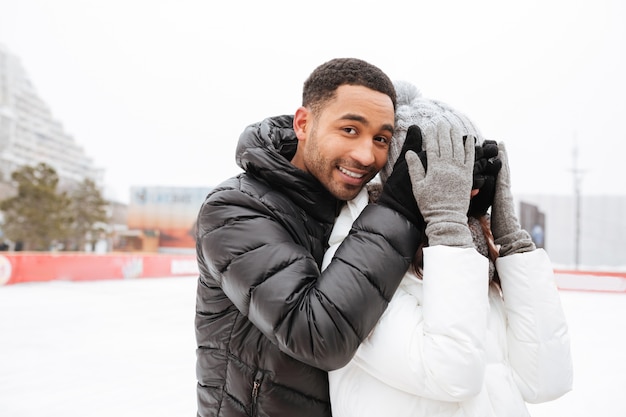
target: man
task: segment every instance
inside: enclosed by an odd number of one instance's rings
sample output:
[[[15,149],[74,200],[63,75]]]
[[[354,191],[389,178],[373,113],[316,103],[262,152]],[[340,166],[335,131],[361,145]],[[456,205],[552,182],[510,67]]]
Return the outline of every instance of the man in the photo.
[[[200,274],[198,283],[196,312],[198,416],[331,416],[327,372],[345,365],[382,314],[409,265],[420,241],[418,213],[403,155],[412,144],[407,139],[398,164],[376,204],[366,207],[328,268],[321,274],[320,268],[336,216],[346,200],[354,198],[385,164],[394,128],[395,91],[389,78],[377,67],[358,59],[334,59],[316,68],[304,84],[302,105],[293,116],[278,116],[250,126],[241,135],[236,153],[237,163],[245,172],[216,186],[201,207],[197,224],[197,252]]]

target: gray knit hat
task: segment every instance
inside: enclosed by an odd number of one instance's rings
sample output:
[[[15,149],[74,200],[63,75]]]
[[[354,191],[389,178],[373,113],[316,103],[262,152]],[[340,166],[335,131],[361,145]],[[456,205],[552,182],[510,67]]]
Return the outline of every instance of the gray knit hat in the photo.
[[[387,180],[399,155],[403,145],[408,128],[414,124],[420,127],[424,139],[429,135],[434,135],[438,120],[445,119],[451,126],[459,129],[463,135],[474,135],[480,145],[483,141],[482,136],[470,119],[445,103],[425,98],[415,86],[405,81],[394,81],[397,98],[397,106],[395,116],[396,128],[390,146],[388,160],[386,164],[380,172],[380,177],[383,183]]]

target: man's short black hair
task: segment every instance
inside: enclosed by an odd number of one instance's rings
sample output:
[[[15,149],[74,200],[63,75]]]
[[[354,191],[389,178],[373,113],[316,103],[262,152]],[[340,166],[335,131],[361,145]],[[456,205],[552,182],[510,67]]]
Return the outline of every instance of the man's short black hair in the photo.
[[[337,88],[343,85],[348,85],[363,86],[382,93],[390,97],[395,111],[396,105],[396,93],[392,82],[388,76],[381,70],[377,67],[365,61],[354,58],[335,58],[319,66],[315,69],[304,83],[302,105],[311,108],[315,113],[327,101],[331,99],[335,96]]]

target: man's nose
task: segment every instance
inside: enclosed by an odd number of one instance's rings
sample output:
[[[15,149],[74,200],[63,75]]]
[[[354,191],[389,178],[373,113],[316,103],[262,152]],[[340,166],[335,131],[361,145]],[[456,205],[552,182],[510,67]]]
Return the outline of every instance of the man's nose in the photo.
[[[373,139],[369,138],[360,141],[350,155],[354,158],[353,159],[363,166],[370,166],[374,164],[375,160],[375,155],[374,148]]]

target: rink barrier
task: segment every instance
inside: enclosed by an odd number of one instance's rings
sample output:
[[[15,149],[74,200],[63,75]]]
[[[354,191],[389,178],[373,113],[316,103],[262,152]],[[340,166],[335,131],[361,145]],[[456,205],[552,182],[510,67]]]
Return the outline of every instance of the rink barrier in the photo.
[[[0,255],[0,285],[60,280],[71,281],[86,281],[112,279],[125,279],[184,276],[194,275],[198,273],[196,258],[194,254],[138,253],[117,253],[95,254],[72,252],[47,253],[35,252],[6,252]],[[604,292],[626,292],[626,272],[593,271],[554,269],[557,287],[561,290],[599,291]]]
[[[582,291],[605,292],[626,292],[626,272],[577,270],[554,269],[556,285],[561,290],[573,290]]]
[[[69,253],[10,252],[0,254],[0,285],[34,282],[42,282],[58,280],[71,281],[87,281],[113,279],[125,279],[184,276],[195,275],[198,271],[195,254],[132,253],[118,253],[94,254],[73,252]]]

